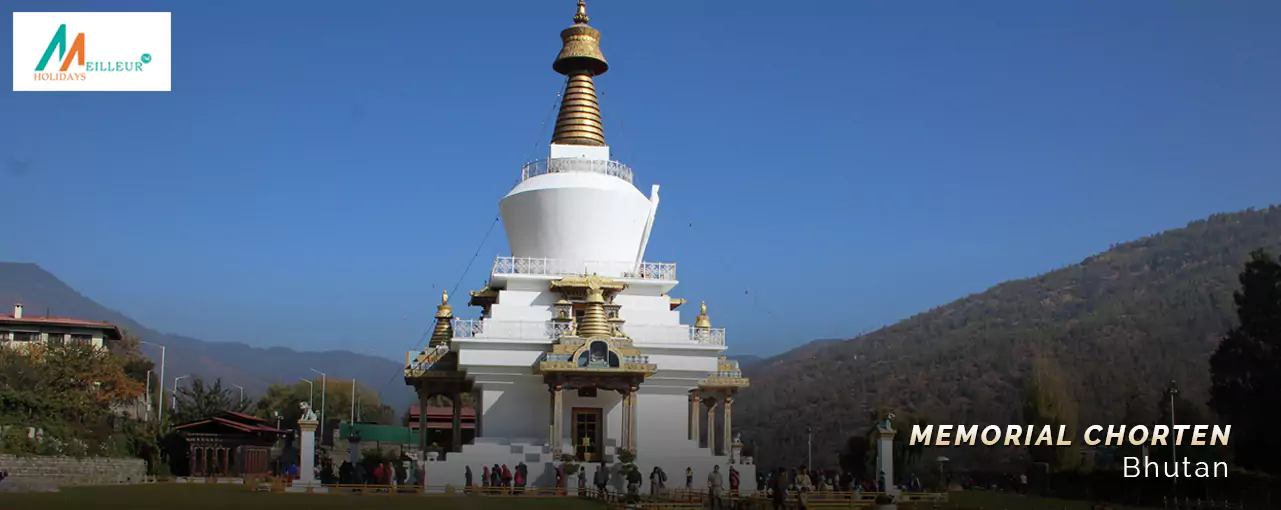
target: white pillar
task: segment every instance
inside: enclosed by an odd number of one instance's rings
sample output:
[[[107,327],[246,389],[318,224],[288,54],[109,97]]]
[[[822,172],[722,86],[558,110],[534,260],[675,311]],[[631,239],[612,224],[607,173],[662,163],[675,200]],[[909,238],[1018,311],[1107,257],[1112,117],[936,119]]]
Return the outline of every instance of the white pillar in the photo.
[[[312,485],[318,483],[314,476],[315,460],[315,433],[318,426],[319,422],[315,420],[301,420],[298,422],[300,429],[300,441],[298,446],[300,454],[299,477],[297,483],[301,485]]]
[[[731,462],[733,458],[732,443],[732,411],[733,395],[727,395],[724,399],[724,419],[722,437],[723,437],[724,447],[721,454],[727,454],[731,456]]]
[[[896,434],[896,431],[888,427],[877,429],[878,452],[877,463],[878,468],[877,479],[879,484],[882,472],[885,486],[881,490],[891,494],[899,492],[895,484],[893,458],[893,441]]]
[[[700,412],[701,398],[697,393],[691,392],[690,399],[689,426],[689,439],[697,442],[701,440],[701,435],[699,429]]]
[[[708,400],[709,403],[707,413],[707,424],[706,431],[708,447],[714,456],[721,454],[717,448],[716,437],[715,417],[717,400]]]

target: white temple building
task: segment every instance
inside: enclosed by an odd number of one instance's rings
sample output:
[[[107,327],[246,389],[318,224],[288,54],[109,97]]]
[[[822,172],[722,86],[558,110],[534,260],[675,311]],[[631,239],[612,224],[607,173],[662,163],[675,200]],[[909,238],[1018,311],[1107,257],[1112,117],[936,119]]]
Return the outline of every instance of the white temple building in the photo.
[[[589,26],[585,8],[580,0],[573,25],[561,32],[563,47],[552,68],[568,77],[547,158],[524,165],[521,180],[499,203],[512,256],[496,258],[486,288],[470,292],[469,305],[481,308],[481,319],[455,319],[447,294],[437,310],[435,331],[426,350],[407,353],[405,378],[423,401],[442,394],[454,402],[453,444],[440,446],[443,456],[424,463],[428,486],[464,485],[465,466],[471,468],[477,486],[484,466],[525,464],[529,469],[528,486],[554,487],[557,466],[571,457],[586,469],[589,487],[598,462],[611,472],[611,487],[622,489],[621,454],[629,449],[649,488],[648,474],[657,465],[668,474],[667,487],[684,487],[686,467],[693,470],[695,488],[705,487],[708,473],[718,464],[728,491],[731,466],[738,472],[743,493],[755,490],[755,467],[743,457],[731,424],[734,392],[748,385],[735,362],[725,359],[726,330],[712,327],[704,305],[694,325],[681,324],[678,309],[686,301],[668,295],[678,284],[675,264],[643,261],[659,204],[657,184],[646,195],[634,186],[632,169],[612,159],[605,137],[593,79],[609,69],[599,47],[600,32]],[[461,445],[460,413],[463,399],[468,397],[477,409],[475,440]],[[568,477],[566,487],[577,487],[577,477]]]

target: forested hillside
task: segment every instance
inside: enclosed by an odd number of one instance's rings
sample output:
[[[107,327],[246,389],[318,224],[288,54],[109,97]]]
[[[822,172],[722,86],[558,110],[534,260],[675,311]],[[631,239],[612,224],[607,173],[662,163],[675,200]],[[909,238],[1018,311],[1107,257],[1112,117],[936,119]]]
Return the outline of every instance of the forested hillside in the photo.
[[[1215,216],[1180,228],[1118,246],[1074,265],[1028,279],[1007,282],[857,338],[808,346],[749,366],[752,385],[736,402],[734,416],[746,442],[759,445],[758,462],[770,465],[780,461],[795,466],[806,461],[806,427],[814,427],[814,466],[836,466],[836,455],[848,436],[866,431],[871,411],[881,409],[924,416],[933,423],[1020,423],[1023,381],[1034,353],[1043,355],[1063,371],[1069,392],[1078,402],[1081,423],[1119,422],[1132,397],[1156,407],[1162,391],[1173,379],[1188,399],[1199,404],[1208,401],[1208,358],[1235,320],[1232,292],[1238,288],[1237,277],[1251,250],[1262,248],[1281,253],[1281,206]]]

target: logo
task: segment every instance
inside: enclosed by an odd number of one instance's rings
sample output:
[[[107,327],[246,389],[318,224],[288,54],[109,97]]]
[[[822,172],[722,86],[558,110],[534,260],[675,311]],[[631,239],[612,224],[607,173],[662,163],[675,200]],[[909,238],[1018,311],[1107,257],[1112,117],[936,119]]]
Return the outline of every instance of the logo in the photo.
[[[14,12],[14,91],[170,91],[170,13],[18,13]]]

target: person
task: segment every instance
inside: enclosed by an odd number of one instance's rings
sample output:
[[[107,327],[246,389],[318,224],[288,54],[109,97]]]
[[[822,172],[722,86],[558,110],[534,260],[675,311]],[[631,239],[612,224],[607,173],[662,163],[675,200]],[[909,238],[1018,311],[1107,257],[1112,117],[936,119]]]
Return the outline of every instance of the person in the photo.
[[[693,472],[691,467],[687,467],[685,474],[686,476],[686,484],[685,489],[692,489],[692,484],[694,476]]]
[[[1027,489],[1028,485],[1028,479],[1026,473],[1024,473],[1019,475],[1019,490],[1020,494],[1026,495],[1028,493]]]
[[[465,466],[465,487],[470,488],[473,484],[473,474],[469,466]]]
[[[649,477],[650,485],[650,495],[655,498],[658,494],[658,490],[660,486],[659,468],[654,466]]]
[[[709,506],[712,510],[716,510],[722,508],[721,491],[723,483],[722,475],[719,470],[719,465],[714,465],[712,471],[708,477],[708,486]]]
[[[493,488],[497,489],[502,486],[501,479],[501,467],[497,463],[492,466],[490,473],[490,483]],[[496,490],[496,492],[501,492],[501,490]]]
[[[783,468],[779,467],[774,477],[772,491],[773,501],[775,510],[782,510],[786,508],[786,500],[788,496],[788,488],[790,484],[787,471]]]
[[[739,471],[732,465],[729,468],[729,487],[731,499],[737,496],[739,491],[740,479]]]
[[[586,468],[581,466],[577,471],[578,486],[578,490],[580,494],[585,493],[586,489],[586,474],[585,476]]]
[[[511,488],[513,477],[511,472],[509,468],[505,463],[502,466],[501,478],[502,484],[505,488]]]
[[[638,490],[643,480],[638,467],[633,464],[627,475],[628,499],[632,501],[638,501],[639,497]]]
[[[488,466],[484,466],[483,469],[481,481],[482,481],[482,487],[488,487],[490,478],[490,471]]]
[[[523,493],[526,483],[525,473],[523,469],[523,462],[516,467],[513,477],[516,493]]]
[[[813,489],[813,482],[807,468],[801,468],[797,470],[799,474],[796,480],[798,506],[802,510],[807,510],[809,494]]]
[[[375,484],[381,485],[385,484],[384,480],[385,478],[385,463],[378,463],[375,468],[372,474],[375,482]]]
[[[884,471],[880,471],[879,476],[877,482],[877,488],[876,492],[888,492],[888,489],[886,477],[886,473]]]
[[[603,464],[598,464],[594,476],[594,480],[593,480],[598,492],[597,497],[604,498],[607,496],[607,490],[608,476],[603,469]]]

